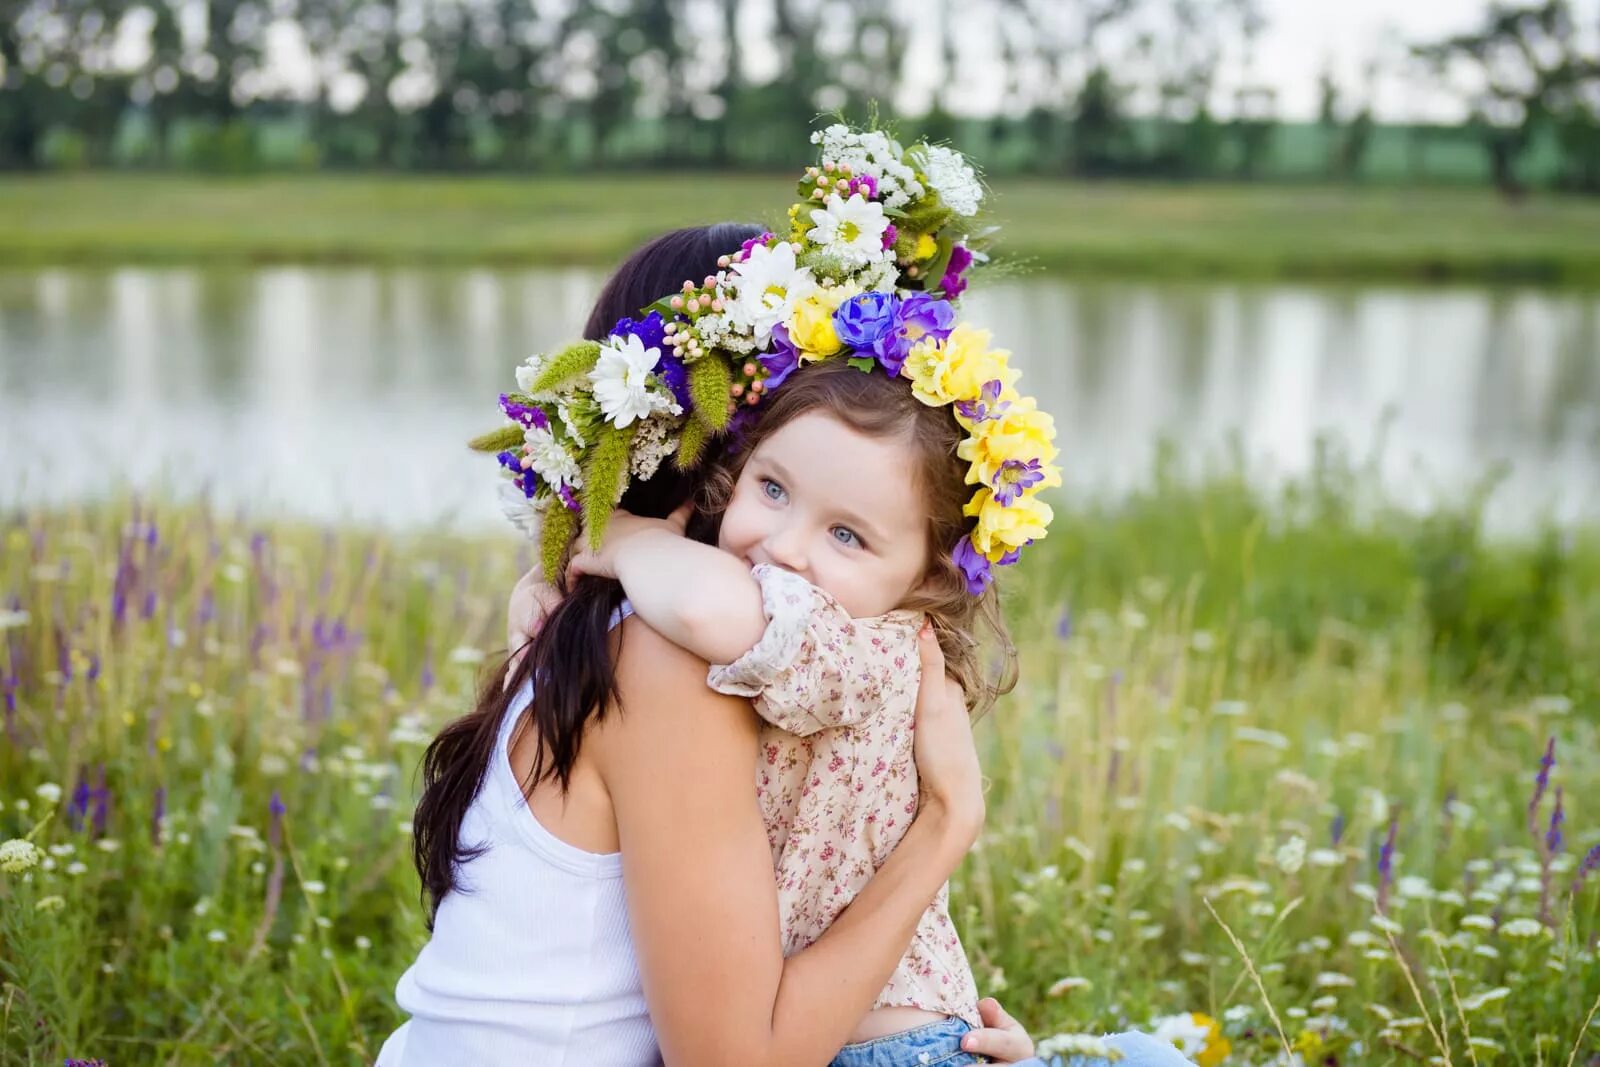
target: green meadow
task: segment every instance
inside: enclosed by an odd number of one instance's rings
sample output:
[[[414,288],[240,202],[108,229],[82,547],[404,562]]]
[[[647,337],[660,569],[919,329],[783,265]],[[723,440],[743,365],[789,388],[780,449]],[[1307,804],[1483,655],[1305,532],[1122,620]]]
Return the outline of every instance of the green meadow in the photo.
[[[609,264],[664,227],[733,218],[773,222],[773,191],[788,188],[794,175],[659,173],[514,178],[343,175],[219,177],[54,173],[36,176],[0,176],[0,263],[6,266],[305,262],[380,263]],[[1009,178],[993,182],[994,222],[1004,227],[1000,253],[1023,268],[1080,276],[1227,277],[1421,282],[1447,280],[1592,284],[1600,281],[1600,200],[1542,194],[1509,204],[1487,189],[1462,187],[1105,183]]]
[[[978,727],[991,787],[988,829],[956,880],[954,909],[980,981],[1044,1039],[1187,1022],[1199,1064],[1587,1064],[1600,1050],[1596,940],[1600,933],[1600,531],[1556,531],[1512,541],[1486,540],[1475,502],[1421,516],[1398,510],[1368,488],[1365,472],[1333,457],[1305,479],[1268,492],[1225,470],[1193,483],[1158,468],[1145,491],[1113,505],[1062,504],[1049,540],[1011,578],[1007,609],[1022,659],[1021,682]],[[505,595],[529,554],[510,538],[385,534],[226,514],[197,502],[125,500],[4,514],[0,571],[0,839],[31,837],[0,852],[0,1064],[368,1063],[398,1019],[392,986],[426,935],[410,858],[409,822],[421,749],[498,661]]]

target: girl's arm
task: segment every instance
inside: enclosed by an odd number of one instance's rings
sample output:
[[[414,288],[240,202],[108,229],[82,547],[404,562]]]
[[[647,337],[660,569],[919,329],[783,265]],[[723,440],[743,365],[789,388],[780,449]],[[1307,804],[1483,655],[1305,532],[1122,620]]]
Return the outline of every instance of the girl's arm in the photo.
[[[581,551],[570,563],[569,576],[588,574],[619,579],[637,615],[668,640],[711,662],[728,664],[756,644],[766,628],[760,588],[743,561],[720,549],[685,538],[676,521],[641,518],[620,510],[611,514],[601,549]]]
[[[618,672],[622,714],[607,717],[594,738],[597,761],[613,804],[622,852],[632,935],[652,1017],[666,1062],[671,1065],[824,1065],[831,1060],[876,999],[909,944],[919,918],[976,837],[984,813],[979,774],[964,701],[952,683],[930,685],[919,701],[916,742],[924,805],[903,840],[871,881],[817,942],[788,959],[783,957],[770,853],[752,784],[756,754],[755,722],[745,702],[710,692],[704,685],[706,665],[635,619],[625,623]],[[943,680],[943,661],[930,632],[919,643],[924,677]]]

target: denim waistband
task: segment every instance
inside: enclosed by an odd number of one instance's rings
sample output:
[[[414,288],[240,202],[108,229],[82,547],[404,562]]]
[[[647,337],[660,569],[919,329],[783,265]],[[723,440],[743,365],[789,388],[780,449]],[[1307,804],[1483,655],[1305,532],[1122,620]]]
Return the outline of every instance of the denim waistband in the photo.
[[[830,1067],[930,1067],[934,1065],[953,1067],[984,1062],[981,1058],[961,1050],[961,1038],[972,1029],[963,1019],[951,1018],[898,1033],[845,1046],[832,1061]]]

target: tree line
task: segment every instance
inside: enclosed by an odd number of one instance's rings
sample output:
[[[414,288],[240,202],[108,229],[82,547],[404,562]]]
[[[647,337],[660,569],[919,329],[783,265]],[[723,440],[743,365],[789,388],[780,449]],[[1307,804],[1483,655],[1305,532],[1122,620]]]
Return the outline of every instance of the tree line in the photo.
[[[1173,178],[1256,177],[1280,174],[1285,148],[1276,90],[1253,75],[1265,19],[1259,0],[923,0],[906,14],[876,0],[0,0],[0,169],[64,165],[184,167],[242,170],[276,167],[547,170],[626,166],[748,168],[787,167],[821,112],[892,115],[907,100],[916,132],[971,148],[996,172]],[[1455,131],[1411,131],[1411,152],[1431,137],[1473,144],[1487,174],[1511,196],[1533,182],[1600,192],[1600,26],[1581,25],[1568,0],[1490,6],[1475,32],[1407,45],[1399,62],[1461,100],[1470,118]],[[1323,74],[1321,116],[1300,139],[1298,172],[1359,178],[1382,130],[1373,117],[1369,82],[1347,87]]]

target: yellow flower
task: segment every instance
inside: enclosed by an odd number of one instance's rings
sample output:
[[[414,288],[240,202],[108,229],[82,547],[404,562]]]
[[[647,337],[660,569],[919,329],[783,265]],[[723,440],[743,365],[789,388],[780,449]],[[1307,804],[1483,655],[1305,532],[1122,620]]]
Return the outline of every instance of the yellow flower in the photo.
[[[1049,414],[1038,410],[1033,397],[1018,397],[999,416],[973,425],[971,435],[958,446],[958,456],[972,463],[965,480],[969,484],[992,485],[996,473],[1006,461],[1027,462],[1036,458],[1041,462],[1044,479],[1035,486],[1036,491],[1061,485],[1060,470],[1050,464],[1059,453],[1053,443],[1055,434],[1053,419]]]
[[[994,499],[989,488],[980,488],[966,506],[964,514],[978,517],[977,525],[971,536],[973,546],[994,564],[1008,553],[1045,537],[1053,515],[1052,509],[1035,495],[1025,495],[1004,506]]]
[[[919,235],[914,251],[915,258],[919,260],[925,260],[930,258],[936,253],[938,246],[937,242],[929,233]]]
[[[789,325],[790,339],[811,359],[820,359],[839,353],[844,347],[838,336],[834,325],[833,314],[842,303],[859,292],[859,288],[852,285],[837,285],[818,289],[795,306]]]
[[[1016,397],[1012,387],[1020,372],[1009,367],[1009,352],[1001,349],[990,349],[990,333],[963,323],[956,326],[943,342],[930,337],[913,346],[902,368],[902,375],[912,382],[914,395],[926,405],[939,406],[962,400],[977,400],[986,381],[1001,380],[1003,400]]]
[[[1206,1029],[1207,1033],[1205,1049],[1197,1055],[1195,1062],[1201,1067],[1217,1067],[1224,1062],[1231,1052],[1231,1043],[1222,1033],[1221,1027],[1218,1021],[1202,1013],[1193,1013],[1192,1018],[1196,1025]]]

